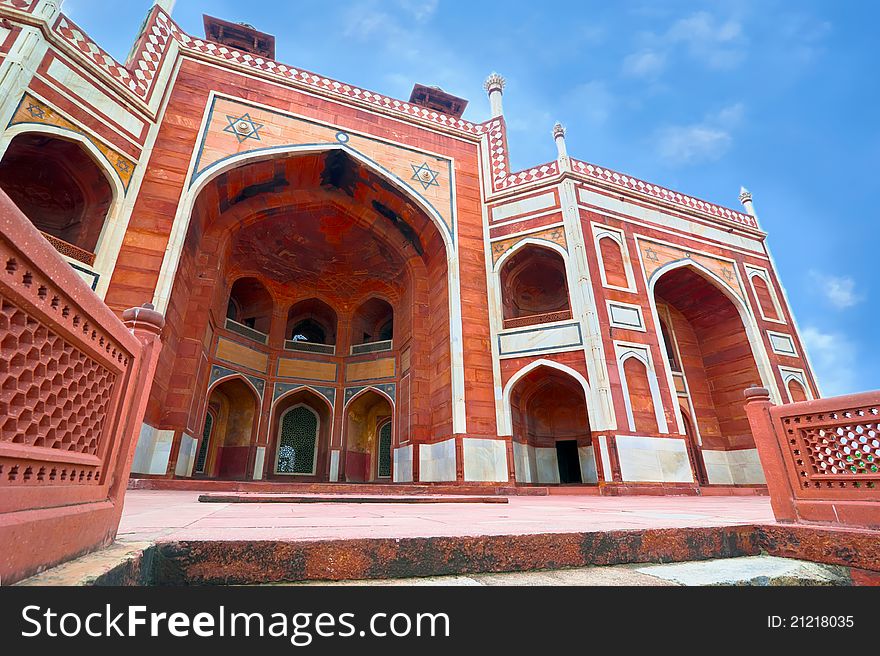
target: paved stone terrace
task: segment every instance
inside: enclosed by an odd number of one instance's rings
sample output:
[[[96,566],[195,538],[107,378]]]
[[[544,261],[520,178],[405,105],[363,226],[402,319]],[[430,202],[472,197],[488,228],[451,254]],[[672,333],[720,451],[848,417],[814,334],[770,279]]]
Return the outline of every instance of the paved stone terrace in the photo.
[[[640,496],[618,497],[577,496],[511,497],[508,504],[389,504],[321,503],[297,504],[261,503],[199,503],[199,492],[131,490],[127,493],[118,539],[126,542],[166,540],[294,540],[469,536],[581,532],[632,529],[706,527],[774,523],[768,497],[654,497]]]

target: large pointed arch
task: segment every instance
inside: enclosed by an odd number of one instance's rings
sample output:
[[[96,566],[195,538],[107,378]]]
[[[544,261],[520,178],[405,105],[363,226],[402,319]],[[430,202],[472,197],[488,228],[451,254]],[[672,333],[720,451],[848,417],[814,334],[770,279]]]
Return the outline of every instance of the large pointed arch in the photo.
[[[589,382],[581,373],[566,365],[547,359],[540,359],[532,362],[516,372],[505,385],[502,395],[502,424],[499,428],[499,436],[513,436],[511,401],[511,394],[517,383],[532,372],[542,367],[553,369],[566,374],[576,380],[583,389],[588,413],[590,417],[595,416],[595,410]]]
[[[308,145],[291,145],[239,154],[220,161],[199,172],[182,192],[157,281],[153,302],[158,311],[165,312],[169,305],[185,242],[192,220],[197,199],[208,184],[223,174],[243,166],[264,161],[311,155],[324,155],[331,152],[343,152],[366,170],[388,185],[388,190],[421,211],[425,225],[432,225],[439,235],[445,257],[449,329],[452,399],[451,415],[453,433],[467,433],[467,418],[465,404],[464,348],[458,255],[453,233],[436,209],[408,185],[377,163],[360,153],[342,144],[312,144]],[[444,256],[437,250],[438,259]],[[194,154],[192,168],[198,154]]]
[[[769,390],[775,403],[779,403],[782,398],[774,377],[771,364],[762,340],[760,331],[754,316],[742,298],[726,281],[703,265],[689,258],[684,258],[667,263],[652,273],[647,286],[648,298],[654,322],[655,334],[662,335],[662,328],[656,302],[655,288],[657,283],[666,273],[683,268],[690,268],[719,290],[733,305],[740,316],[763,386]],[[675,384],[669,366],[664,366],[672,405],[674,410],[679,434],[684,435],[685,429],[680,407],[674,397]],[[659,346],[665,364],[669,358],[664,341],[660,338]]]

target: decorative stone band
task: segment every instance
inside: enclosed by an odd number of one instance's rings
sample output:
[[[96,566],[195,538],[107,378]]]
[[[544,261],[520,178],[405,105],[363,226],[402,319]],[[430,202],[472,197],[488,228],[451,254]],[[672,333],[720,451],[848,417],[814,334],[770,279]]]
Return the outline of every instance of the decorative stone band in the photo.
[[[71,244],[52,235],[41,231],[41,233],[60,254],[71,258],[90,266],[94,264],[95,258],[95,254]]]
[[[493,191],[502,191],[558,176],[561,172],[556,161],[513,173],[509,171],[505,133],[502,119],[493,119],[484,123],[474,123],[286,65],[188,35],[159,7],[154,7],[128,65],[119,64],[66,16],[61,15],[52,29],[55,33],[126,90],[142,100],[149,100],[157,75],[172,39],[186,50],[282,79],[297,86],[346,98],[380,109],[477,137],[488,133],[491,162]],[[574,172],[659,199],[758,229],[754,217],[577,160],[571,161]]]
[[[504,320],[503,325],[504,329],[510,329],[543,324],[572,319],[572,315],[570,310],[563,310],[565,311],[553,312],[514,318]]]
[[[598,166],[577,160],[572,160],[572,170],[591,179],[607,183],[658,199],[678,205],[723,219],[741,224],[752,229],[760,229],[753,216],[689,196]]]

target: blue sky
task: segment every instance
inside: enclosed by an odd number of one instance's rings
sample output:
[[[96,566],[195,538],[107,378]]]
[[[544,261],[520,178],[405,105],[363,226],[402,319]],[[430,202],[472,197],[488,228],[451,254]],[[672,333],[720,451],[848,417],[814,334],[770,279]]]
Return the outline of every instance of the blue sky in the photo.
[[[514,170],[555,158],[551,129],[557,119],[566,125],[569,153],[577,157],[737,209],[740,184],[750,189],[825,396],[880,388],[880,359],[870,307],[876,302],[880,179],[879,75],[880,41],[876,35],[880,3],[854,0],[833,1],[736,0],[708,2],[497,2],[438,0],[318,0],[245,2],[226,0],[178,0],[173,16],[187,33],[203,36],[202,13],[248,23],[277,36],[278,60],[396,97],[407,98],[414,83],[436,84],[471,101],[465,116],[474,122],[488,119],[488,103],[481,85],[487,74],[496,70],[508,79],[504,100]],[[114,56],[123,60],[151,1],[66,0],[63,10]]]

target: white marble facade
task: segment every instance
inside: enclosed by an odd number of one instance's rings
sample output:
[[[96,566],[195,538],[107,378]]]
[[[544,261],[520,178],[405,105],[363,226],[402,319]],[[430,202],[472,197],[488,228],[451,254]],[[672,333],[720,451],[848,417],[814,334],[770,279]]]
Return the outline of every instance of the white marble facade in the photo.
[[[419,448],[419,480],[423,482],[447,482],[456,480],[456,464],[455,439],[451,438],[442,442],[431,444],[422,444]]]
[[[413,478],[412,466],[413,462],[413,445],[394,448],[393,479],[394,483],[403,482],[412,482]]]
[[[132,473],[162,475],[166,475],[172,446],[174,430],[159,430],[145,423],[141,429],[132,464]]]
[[[175,475],[179,477],[191,477],[197,456],[198,440],[187,434],[183,434],[181,440],[177,461],[175,468]]]
[[[684,439],[631,436],[618,436],[616,440],[622,478],[624,482],[694,483],[694,481]]]
[[[742,485],[765,484],[766,480],[760,462],[757,449],[744,449],[731,451],[709,450],[704,449],[702,452],[708,478],[710,484],[725,485]]]
[[[463,438],[464,481],[481,482],[508,482],[508,475],[506,441],[498,440],[471,438]]]

